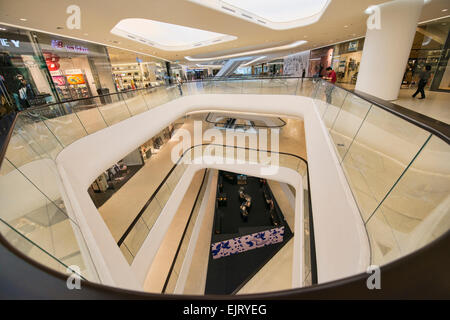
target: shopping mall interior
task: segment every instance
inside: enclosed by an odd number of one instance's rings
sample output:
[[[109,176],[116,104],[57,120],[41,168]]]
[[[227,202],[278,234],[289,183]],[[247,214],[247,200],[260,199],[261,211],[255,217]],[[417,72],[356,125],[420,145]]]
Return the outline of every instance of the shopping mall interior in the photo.
[[[131,0],[127,5],[117,0],[40,0],[0,1],[0,262],[0,299],[353,299],[450,298],[450,71],[450,1],[444,0]],[[68,280],[81,283],[82,290],[72,290]]]

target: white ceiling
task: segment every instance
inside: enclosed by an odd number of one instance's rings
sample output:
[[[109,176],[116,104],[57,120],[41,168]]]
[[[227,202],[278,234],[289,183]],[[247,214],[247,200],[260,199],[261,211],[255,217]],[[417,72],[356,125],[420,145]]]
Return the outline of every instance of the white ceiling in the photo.
[[[275,30],[187,0],[130,0],[126,2],[118,0],[51,0],[39,1],[33,0],[0,1],[0,23],[32,29],[130,50],[186,64],[185,56],[200,59],[239,54],[243,52],[279,47],[278,56],[365,36],[367,15],[363,12],[368,6],[385,2],[389,0],[332,0],[317,23],[286,30]],[[130,18],[147,19],[236,37],[236,40],[219,42],[217,44],[174,51],[169,51],[119,36],[110,32],[121,20]],[[430,20],[448,15],[443,9],[449,9],[449,0],[434,0],[424,6],[420,21]],[[77,4],[81,9],[81,29],[69,30],[66,25],[66,21],[69,16],[66,12],[67,6]],[[288,45],[304,39],[306,44],[294,47]]]

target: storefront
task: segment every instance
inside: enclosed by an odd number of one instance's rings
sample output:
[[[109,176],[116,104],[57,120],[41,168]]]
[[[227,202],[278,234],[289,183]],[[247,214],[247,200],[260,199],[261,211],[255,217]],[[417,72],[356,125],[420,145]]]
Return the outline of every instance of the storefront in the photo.
[[[334,49],[334,47],[325,47],[314,50],[311,51],[309,62],[309,69],[308,74],[313,77],[322,77],[326,75],[326,68],[332,66],[332,60]]]
[[[427,82],[427,86],[430,90],[441,91],[450,91],[450,67],[448,63],[449,59],[449,40],[450,18],[446,18],[418,26],[402,83],[402,87],[408,88],[418,83],[420,73],[427,65],[431,66],[431,80]]]
[[[149,56],[140,55],[133,52],[128,51],[115,48],[108,48],[107,50],[110,58],[115,85],[118,91],[128,90],[132,90],[146,87],[164,85],[167,72],[166,71],[164,61],[153,58]]]
[[[361,61],[364,43],[364,38],[359,39],[346,42],[335,45],[333,54],[332,67],[336,73],[338,83],[355,84],[357,79],[360,63]]]
[[[187,75],[186,73],[187,80],[196,80],[203,79],[208,77],[208,70],[207,68],[203,69],[197,68],[199,69],[192,69],[188,68],[187,71]],[[220,70],[220,66],[219,68],[215,69],[216,70]]]
[[[32,32],[39,46],[44,58],[60,100],[64,101],[83,98],[116,91],[113,80],[111,67],[105,46],[94,44],[42,33]]]
[[[142,157],[145,161],[149,160],[153,155],[158,153],[161,149],[172,137],[174,133],[175,128],[175,124],[171,122],[171,124],[142,145],[141,144],[140,150]]]
[[[46,65],[31,39],[29,32],[6,26],[0,26],[0,115],[13,111],[19,111],[30,107],[47,103],[55,102],[55,92],[49,80],[50,76],[47,70]]]

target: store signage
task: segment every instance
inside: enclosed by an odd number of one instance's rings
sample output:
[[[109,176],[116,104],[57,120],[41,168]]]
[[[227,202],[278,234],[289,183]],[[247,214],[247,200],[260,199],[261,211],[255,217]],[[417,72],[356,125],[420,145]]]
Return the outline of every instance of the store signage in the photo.
[[[67,69],[66,71],[65,69],[65,73],[66,75],[77,74],[82,74],[83,72],[79,69]]]
[[[348,49],[348,51],[357,51],[358,47],[358,41],[351,41],[353,42],[349,42]]]
[[[19,48],[20,46],[20,41],[18,40],[9,39],[5,38],[0,38],[0,42],[1,46],[6,47],[11,47],[11,45],[16,48]]]
[[[52,78],[55,84],[59,86],[65,86],[66,82],[66,78],[63,76],[52,76]]]
[[[52,40],[51,42],[51,46],[56,49],[60,50],[64,50],[64,49],[71,52],[82,53],[86,53],[86,55],[89,51],[89,49],[85,47],[77,45],[68,44],[64,44],[63,41],[59,40]]]
[[[74,85],[81,84],[85,84],[84,76],[81,74],[71,74],[73,75],[68,75],[66,76],[67,80],[68,83]]]

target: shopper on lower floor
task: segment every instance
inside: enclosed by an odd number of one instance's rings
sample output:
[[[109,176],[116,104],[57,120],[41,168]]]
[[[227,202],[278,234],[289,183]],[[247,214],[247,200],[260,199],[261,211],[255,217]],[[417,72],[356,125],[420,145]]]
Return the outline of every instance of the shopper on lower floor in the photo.
[[[429,65],[427,65],[424,70],[420,73],[419,78],[420,79],[418,85],[417,91],[412,95],[413,99],[420,91],[421,95],[421,98],[418,99],[425,99],[425,93],[424,89],[431,75],[431,66]]]

